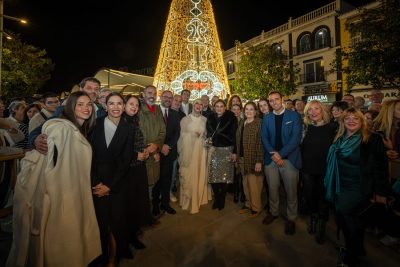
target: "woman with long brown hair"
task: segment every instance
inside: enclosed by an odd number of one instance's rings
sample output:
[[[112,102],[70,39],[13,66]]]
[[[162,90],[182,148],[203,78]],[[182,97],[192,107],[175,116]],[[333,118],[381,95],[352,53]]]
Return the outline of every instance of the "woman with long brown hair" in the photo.
[[[14,200],[14,217],[13,221],[14,233],[13,245],[6,265],[10,267],[29,266],[78,266],[85,267],[101,253],[99,230],[95,213],[91,191],[90,176],[92,149],[86,137],[93,127],[95,122],[92,101],[85,92],[76,92],[71,94],[68,102],[59,118],[53,118],[44,123],[42,132],[48,136],[48,151],[46,155],[42,154],[35,150],[26,153],[26,157],[21,160],[21,171],[16,182]]]

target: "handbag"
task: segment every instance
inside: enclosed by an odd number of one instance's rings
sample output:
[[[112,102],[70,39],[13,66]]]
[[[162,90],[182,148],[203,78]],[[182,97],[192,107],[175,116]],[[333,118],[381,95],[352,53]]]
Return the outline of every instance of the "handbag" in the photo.
[[[204,147],[208,148],[212,146],[213,144],[213,143],[212,139],[219,127],[220,123],[220,121],[217,125],[217,126],[215,130],[211,136],[209,137],[207,137],[205,138],[203,143]]]

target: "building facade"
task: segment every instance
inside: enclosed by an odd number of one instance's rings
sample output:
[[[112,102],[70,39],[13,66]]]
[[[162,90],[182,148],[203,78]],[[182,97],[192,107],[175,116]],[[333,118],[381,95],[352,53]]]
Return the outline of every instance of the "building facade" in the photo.
[[[339,15],[354,9],[354,7],[343,1],[337,0],[322,7],[295,19],[289,18],[288,22],[278,27],[268,31],[247,41],[243,42],[236,41],[235,46],[225,51],[224,52],[224,62],[227,69],[228,79],[230,83],[235,79],[236,64],[240,59],[241,54],[249,47],[265,43],[272,45],[276,45],[276,49],[287,55],[290,64],[297,65],[300,70],[298,77],[296,77],[297,87],[297,92],[293,95],[287,97],[294,99],[303,99],[307,101],[314,99],[318,99],[322,102],[332,102],[342,97],[342,80],[341,73],[334,71],[332,65],[335,59],[336,51],[341,48],[341,35]]]

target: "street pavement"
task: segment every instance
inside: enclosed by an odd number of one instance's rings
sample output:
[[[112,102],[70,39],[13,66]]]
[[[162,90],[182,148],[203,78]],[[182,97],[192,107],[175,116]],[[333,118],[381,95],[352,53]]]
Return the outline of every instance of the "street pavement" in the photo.
[[[160,218],[161,224],[155,227],[144,230],[141,239],[148,248],[134,251],[134,260],[121,260],[119,267],[241,267],[323,267],[336,266],[338,258],[336,247],[343,242],[343,237],[339,242],[336,238],[336,230],[332,215],[327,227],[328,239],[324,245],[318,245],[307,232],[306,217],[300,216],[296,221],[296,233],[292,236],[284,235],[284,219],[281,217],[268,226],[261,223],[265,213],[255,218],[250,218],[245,214],[239,214],[240,204],[233,203],[232,196],[228,193],[226,207],[223,211],[213,210],[210,203],[201,207],[199,214],[190,214],[186,211],[181,210],[177,203],[170,203],[177,211],[176,215],[165,214]],[[367,233],[366,238],[367,257],[363,258],[360,266],[371,267],[398,267],[400,262],[400,252],[399,247],[393,248],[386,247],[379,242],[379,238]],[[0,234],[0,266],[3,266],[10,246],[10,239]]]

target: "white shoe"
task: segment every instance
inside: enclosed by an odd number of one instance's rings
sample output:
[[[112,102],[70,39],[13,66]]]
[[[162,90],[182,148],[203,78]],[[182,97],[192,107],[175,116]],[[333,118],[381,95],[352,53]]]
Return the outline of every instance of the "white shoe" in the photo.
[[[177,202],[177,199],[171,191],[170,193],[170,201],[173,202]]]

